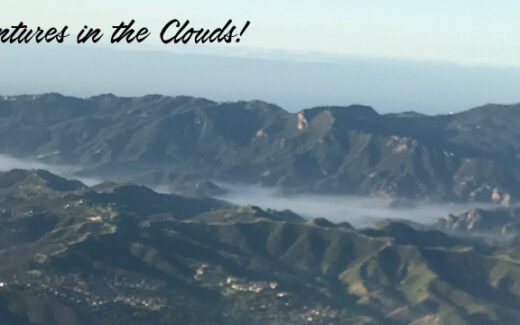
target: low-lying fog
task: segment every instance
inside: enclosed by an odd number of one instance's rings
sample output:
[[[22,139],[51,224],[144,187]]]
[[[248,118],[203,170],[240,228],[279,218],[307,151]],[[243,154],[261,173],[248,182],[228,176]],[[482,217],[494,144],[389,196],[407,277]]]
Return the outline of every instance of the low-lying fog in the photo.
[[[288,209],[306,218],[323,217],[334,222],[346,221],[357,227],[366,227],[385,219],[403,219],[422,224],[432,224],[440,218],[449,214],[459,214],[475,208],[492,208],[498,206],[491,204],[479,204],[475,203],[459,204],[452,203],[438,204],[418,201],[412,202],[410,207],[390,207],[393,200],[389,198],[383,198],[337,195],[312,195],[308,194],[284,196],[277,189],[238,185],[218,184],[230,192],[219,198],[240,205],[254,205],[265,209],[269,208],[279,210]]]
[[[277,189],[252,186],[218,184],[230,192],[219,198],[239,205],[254,205],[266,209],[284,210],[288,209],[306,218],[322,217],[335,222],[347,221],[356,227],[364,227],[369,226],[383,219],[406,219],[417,223],[428,224],[434,223],[439,218],[449,214],[458,214],[478,207],[485,208],[493,208],[497,205],[472,203],[464,204],[435,204],[424,202],[412,202],[411,207],[390,207],[393,199],[383,198],[347,196],[337,195],[313,195],[307,194],[286,196],[281,194]],[[46,164],[36,160],[19,159],[0,154],[0,171],[7,171],[13,169],[44,169],[63,177],[71,179],[77,179],[89,186],[99,184],[101,180],[93,178],[79,178],[73,174],[80,168],[72,166],[59,166]]]
[[[24,159],[20,159],[16,158],[6,155],[0,154],[0,172],[8,171],[14,169],[43,169],[60,176],[66,178],[71,179],[75,179],[79,180],[88,186],[92,186],[101,183],[100,179],[90,178],[79,178],[73,174],[80,169],[74,166],[56,165],[52,165],[41,162],[36,160]]]

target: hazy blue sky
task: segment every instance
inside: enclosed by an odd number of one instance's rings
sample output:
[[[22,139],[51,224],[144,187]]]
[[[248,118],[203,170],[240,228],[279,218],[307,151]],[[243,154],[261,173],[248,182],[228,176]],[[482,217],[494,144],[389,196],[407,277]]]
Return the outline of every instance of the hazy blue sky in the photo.
[[[122,50],[108,44],[78,48],[70,37],[66,45],[54,46],[45,45],[13,46],[0,44],[0,93],[5,96],[26,93],[60,92],[67,95],[88,96],[111,92],[117,95],[132,96],[154,93],[199,96],[221,101],[259,99],[271,102],[293,111],[312,106],[329,104],[346,105],[357,103],[371,105],[381,112],[413,110],[429,113],[457,111],[488,103],[512,103],[520,101],[520,1],[504,0],[320,0],[212,0],[112,0],[0,0],[0,27],[7,27],[22,20],[31,26],[40,25],[44,27],[69,25],[72,32],[79,31],[85,24],[102,28],[109,34],[114,24],[135,19],[138,25],[150,27],[153,35],[144,43]],[[195,27],[219,27],[231,17],[238,25],[250,20],[252,25],[239,44],[183,46],[161,44],[158,37],[161,27],[173,18],[190,19]]]
[[[123,19],[135,18],[137,22],[151,27],[156,36],[163,23],[173,18],[189,18],[196,24],[207,26],[217,26],[230,17],[240,22],[250,19],[252,24],[240,47],[258,49],[278,49],[294,51],[306,51],[367,56],[444,61],[468,64],[520,65],[520,1],[506,0],[444,0],[428,1],[406,0],[286,0],[282,1],[268,0],[226,0],[212,1],[196,0],[184,1],[162,0],[91,0],[87,1],[55,0],[38,1],[34,0],[2,0],[0,15],[0,25],[4,26],[23,20],[28,23],[47,25],[56,24],[68,24],[77,28],[86,23],[106,28]],[[157,38],[150,38],[146,45],[152,46],[158,42]]]

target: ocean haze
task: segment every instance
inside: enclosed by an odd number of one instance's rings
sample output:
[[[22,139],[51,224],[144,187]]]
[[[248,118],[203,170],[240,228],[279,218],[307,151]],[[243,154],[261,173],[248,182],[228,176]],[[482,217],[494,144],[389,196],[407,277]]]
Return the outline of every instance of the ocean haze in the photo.
[[[272,51],[244,51],[240,54],[229,52],[225,55],[216,55],[217,51],[201,52],[206,54],[181,53],[93,47],[64,46],[5,46],[0,53],[0,66],[3,72],[0,76],[1,95],[33,94],[51,92],[58,92],[68,95],[85,97],[106,93],[112,93],[122,96],[136,96],[148,94],[186,95],[210,98],[219,101],[229,101],[259,99],[276,104],[291,111],[296,111],[313,106],[363,104],[372,106],[381,113],[413,110],[428,114],[448,113],[452,111],[459,111],[486,103],[518,103],[518,87],[520,83],[520,69],[514,68],[463,66],[454,64],[345,56],[325,56],[283,53]]]

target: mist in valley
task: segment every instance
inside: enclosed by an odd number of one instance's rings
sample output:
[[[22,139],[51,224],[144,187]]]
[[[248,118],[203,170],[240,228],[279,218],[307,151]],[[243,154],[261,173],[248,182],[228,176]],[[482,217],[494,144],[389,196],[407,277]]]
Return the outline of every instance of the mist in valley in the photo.
[[[9,171],[15,169],[24,169],[28,170],[39,169],[46,170],[50,172],[65,178],[78,180],[84,183],[85,185],[90,186],[96,185],[102,182],[102,180],[96,178],[84,177],[79,177],[75,176],[75,173],[80,170],[80,167],[75,166],[61,165],[54,165],[45,163],[37,160],[27,159],[21,159],[13,157],[8,155],[0,154],[0,172],[4,172]]]
[[[367,227],[385,219],[406,220],[421,224],[428,225],[434,223],[440,218],[449,214],[459,214],[476,208],[493,209],[499,205],[480,203],[467,203],[463,204],[449,203],[435,203],[420,201],[406,201],[404,206],[392,207],[394,199],[345,195],[328,195],[316,194],[284,195],[277,189],[254,186],[219,184],[229,192],[219,198],[240,205],[254,205],[264,209],[270,209],[281,210],[288,209],[306,218],[325,218],[333,222],[348,222],[357,228]]]
[[[228,193],[217,198],[239,205],[251,205],[258,206],[264,209],[290,210],[306,218],[325,218],[333,222],[348,222],[358,228],[371,226],[384,219],[407,220],[422,224],[432,224],[440,218],[449,214],[459,214],[475,208],[494,208],[498,205],[473,203],[462,204],[448,203],[439,204],[417,201],[402,206],[392,207],[393,199],[340,195],[305,194],[297,195],[282,195],[279,189],[256,186],[223,184],[219,183],[219,187],[225,188]],[[0,172],[8,171],[14,169],[43,169],[65,178],[79,180],[90,187],[104,181],[97,178],[76,177],[76,173],[81,169],[77,166],[53,165],[36,160],[15,158],[11,156],[0,154]],[[166,193],[165,186],[158,186],[153,189],[162,193]]]

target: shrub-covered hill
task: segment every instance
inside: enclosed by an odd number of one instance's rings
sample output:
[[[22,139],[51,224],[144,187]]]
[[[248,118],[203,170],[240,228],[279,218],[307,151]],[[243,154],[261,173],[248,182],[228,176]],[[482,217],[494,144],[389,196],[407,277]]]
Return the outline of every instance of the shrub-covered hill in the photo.
[[[356,324],[513,324],[520,320],[520,262],[514,256],[484,245],[475,246],[469,242],[435,231],[418,231],[403,223],[387,222],[368,229],[356,230],[346,223],[334,224],[323,219],[303,220],[289,211],[265,211],[255,207],[233,206],[220,201],[158,194],[144,187],[104,184],[94,187],[63,179],[44,171],[15,170],[0,175],[0,317],[12,324]]]

